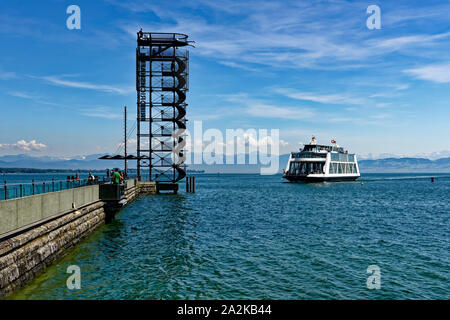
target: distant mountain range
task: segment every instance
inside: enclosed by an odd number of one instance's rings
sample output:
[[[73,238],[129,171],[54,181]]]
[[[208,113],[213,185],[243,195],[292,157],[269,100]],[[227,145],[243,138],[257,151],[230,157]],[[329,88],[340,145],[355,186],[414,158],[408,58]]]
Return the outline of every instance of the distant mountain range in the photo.
[[[13,155],[0,156],[0,168],[25,168],[48,169],[101,169],[119,167],[123,165],[123,161],[109,160],[98,160],[98,158],[104,154],[95,154],[84,157],[78,157],[67,159],[46,156],[40,157],[34,157],[23,154]]]
[[[363,172],[450,172],[450,157],[435,160],[431,160],[424,158],[411,158],[407,157],[405,158],[388,158],[373,160],[363,160],[359,161],[360,171]]]
[[[97,160],[102,154],[94,154],[87,156],[68,159],[44,156],[45,157],[34,157],[23,154],[18,155],[12,155],[0,156],[0,168],[23,168],[46,169],[103,170],[107,168],[122,167],[124,161],[110,160]],[[431,160],[424,158],[388,158],[373,160],[360,160],[359,164],[361,172],[450,172],[450,157],[435,160]],[[200,165],[189,165],[188,168],[192,170],[203,170],[207,173],[258,173],[260,170],[260,165],[237,164],[213,164],[211,165],[204,164]],[[281,172],[286,166],[289,156],[287,153],[279,156],[279,171]],[[129,168],[136,168],[136,161],[129,161]],[[248,155],[246,155],[246,163],[248,163]],[[222,161],[225,163],[225,157]]]

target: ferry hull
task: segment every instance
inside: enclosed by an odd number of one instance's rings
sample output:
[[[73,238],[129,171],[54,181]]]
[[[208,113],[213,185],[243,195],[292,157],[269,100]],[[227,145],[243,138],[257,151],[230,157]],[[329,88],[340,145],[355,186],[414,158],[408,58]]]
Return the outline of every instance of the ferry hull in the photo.
[[[360,176],[350,176],[332,177],[328,177],[322,176],[324,177],[320,177],[314,176],[316,177],[300,176],[283,176],[283,178],[288,180],[290,182],[324,182],[328,181],[332,182],[349,181],[353,181],[357,180]]]

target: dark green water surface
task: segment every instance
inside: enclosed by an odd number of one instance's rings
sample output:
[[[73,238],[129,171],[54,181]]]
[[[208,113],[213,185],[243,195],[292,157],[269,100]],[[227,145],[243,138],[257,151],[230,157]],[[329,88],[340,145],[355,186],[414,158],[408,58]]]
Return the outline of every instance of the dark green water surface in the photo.
[[[124,208],[113,222],[97,230],[11,298],[18,299],[446,299],[450,298],[449,272],[450,252],[449,224],[450,206],[450,175],[434,175],[438,179],[432,184],[428,174],[365,174],[361,182],[339,183],[299,184],[282,183],[281,176],[239,175],[205,175],[197,176],[197,194],[162,195],[142,197]],[[378,265],[381,270],[381,290],[369,290],[365,284],[368,276],[366,272],[368,265]],[[69,290],[65,283],[69,276],[66,272],[68,265],[78,265],[81,269],[81,290]]]

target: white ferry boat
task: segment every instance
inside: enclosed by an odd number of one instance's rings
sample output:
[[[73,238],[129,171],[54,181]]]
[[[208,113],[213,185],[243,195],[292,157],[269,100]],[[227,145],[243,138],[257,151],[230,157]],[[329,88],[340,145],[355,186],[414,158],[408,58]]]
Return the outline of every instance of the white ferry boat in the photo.
[[[331,140],[332,145],[318,145],[314,136],[310,143],[305,145],[303,149],[299,152],[291,152],[288,163],[284,173],[283,177],[291,182],[304,181],[316,182],[323,181],[352,181],[359,178],[360,174],[356,155],[349,153],[341,147],[337,145],[335,140]]]

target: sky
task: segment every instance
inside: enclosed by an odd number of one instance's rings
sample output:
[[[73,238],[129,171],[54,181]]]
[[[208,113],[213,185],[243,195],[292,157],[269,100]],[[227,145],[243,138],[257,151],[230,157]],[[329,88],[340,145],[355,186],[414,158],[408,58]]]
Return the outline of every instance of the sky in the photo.
[[[251,1],[96,0],[49,0],[41,1],[11,0],[0,2],[0,155],[23,153],[38,156],[70,157],[101,153],[114,153],[123,138],[123,106],[128,105],[130,128],[136,116],[135,65],[136,33],[140,28],[149,32],[178,32],[187,34],[196,44],[190,51],[190,89],[187,100],[189,129],[197,119],[203,121],[203,129],[280,129],[281,154],[296,150],[315,135],[320,143],[328,143],[332,139],[362,157],[405,156],[420,156],[434,159],[450,156],[450,3],[446,1],[299,1]],[[66,25],[68,6],[74,4],[81,8],[81,29],[69,30]],[[381,29],[369,29],[365,23],[370,16],[366,9],[371,5],[379,5]]]

